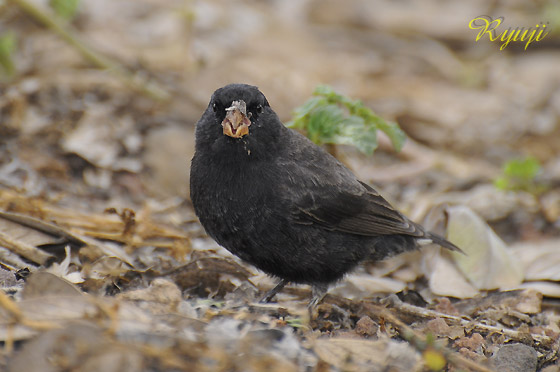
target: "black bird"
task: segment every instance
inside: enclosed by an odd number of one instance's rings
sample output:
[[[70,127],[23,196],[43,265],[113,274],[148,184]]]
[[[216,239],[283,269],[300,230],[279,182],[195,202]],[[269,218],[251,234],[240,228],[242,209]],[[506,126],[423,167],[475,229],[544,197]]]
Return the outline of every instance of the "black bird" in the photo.
[[[245,261],[280,280],[277,286],[266,294],[262,301],[269,301],[289,282],[310,284],[312,288],[310,307],[314,307],[324,296],[330,284],[337,281],[363,261],[379,259],[416,249],[419,241],[430,241],[448,249],[460,251],[456,246],[440,236],[427,231],[396,210],[370,186],[358,180],[352,172],[331,155],[299,133],[284,126],[257,87],[243,84],[230,84],[215,91],[206,110],[196,125],[196,145],[191,167],[190,183],[191,199],[196,213],[208,234],[219,244]]]

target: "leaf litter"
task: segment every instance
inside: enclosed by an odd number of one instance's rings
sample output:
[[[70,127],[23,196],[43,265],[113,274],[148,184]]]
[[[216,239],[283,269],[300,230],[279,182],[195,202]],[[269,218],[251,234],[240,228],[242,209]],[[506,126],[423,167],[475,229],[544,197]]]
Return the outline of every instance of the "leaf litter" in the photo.
[[[526,53],[497,54],[471,38],[461,21],[441,27],[437,20],[446,19],[439,3],[411,10],[391,1],[372,5],[364,1],[283,3],[229,5],[221,1],[158,4],[148,0],[131,2],[83,1],[72,23],[92,47],[118,58],[139,82],[158,82],[176,98],[166,103],[143,96],[123,81],[85,62],[74,50],[11,4],[2,8],[2,25],[15,30],[14,78],[0,81],[0,327],[0,368],[15,371],[103,370],[294,371],[438,370],[516,371],[557,370],[560,332],[558,266],[559,208],[558,87],[557,51],[552,48]],[[271,279],[239,261],[206,237],[188,204],[188,160],[192,155],[192,129],[214,88],[233,78],[261,86],[285,122],[293,108],[302,104],[318,84],[327,82],[382,115],[398,122],[409,137],[399,155],[392,151],[391,138],[378,131],[379,148],[372,159],[342,145],[336,153],[366,181],[372,181],[402,211],[443,234],[469,252],[468,256],[452,256],[433,247],[360,268],[331,290],[311,320],[305,307],[311,291],[305,286],[288,286],[272,304],[258,304],[259,296],[274,285]],[[498,190],[492,184],[506,160],[526,154],[539,161],[546,190]],[[452,2],[444,8],[456,14],[487,13],[485,2]],[[424,41],[402,35],[402,21],[382,14],[400,14]],[[357,124],[338,141],[355,136],[364,123]]]

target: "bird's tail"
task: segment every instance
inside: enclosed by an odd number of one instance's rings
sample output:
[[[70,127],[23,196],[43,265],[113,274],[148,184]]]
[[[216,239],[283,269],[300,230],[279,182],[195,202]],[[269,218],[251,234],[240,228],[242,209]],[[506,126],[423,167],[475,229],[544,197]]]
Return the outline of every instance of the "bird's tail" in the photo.
[[[460,253],[464,254],[466,253],[454,244],[448,241],[448,240],[437,234],[429,232],[426,232],[426,237],[432,241],[434,243],[448,249],[452,251],[460,252]]]

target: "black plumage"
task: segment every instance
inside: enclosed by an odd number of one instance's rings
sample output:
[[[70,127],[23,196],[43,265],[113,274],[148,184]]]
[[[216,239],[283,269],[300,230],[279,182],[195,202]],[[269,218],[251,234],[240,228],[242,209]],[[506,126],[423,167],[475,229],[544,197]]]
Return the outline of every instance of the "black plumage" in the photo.
[[[268,301],[288,282],[312,284],[313,288],[312,306],[321,300],[330,283],[337,281],[363,261],[376,260],[415,249],[419,240],[429,240],[451,250],[460,250],[441,236],[429,232],[396,210],[371,187],[358,180],[352,172],[332,156],[300,134],[284,126],[257,87],[243,84],[232,84],[216,90],[196,127],[196,148],[192,162],[190,180],[191,199],[196,213],[208,234],[230,252],[267,273],[281,279],[279,285],[265,296]]]

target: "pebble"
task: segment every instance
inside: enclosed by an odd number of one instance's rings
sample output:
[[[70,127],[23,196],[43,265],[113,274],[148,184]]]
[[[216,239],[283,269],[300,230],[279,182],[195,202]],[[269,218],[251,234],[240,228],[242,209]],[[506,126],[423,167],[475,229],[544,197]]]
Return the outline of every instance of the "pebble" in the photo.
[[[532,372],[536,371],[537,365],[537,353],[533,348],[523,344],[508,344],[501,347],[490,359],[496,370],[503,372]]]

